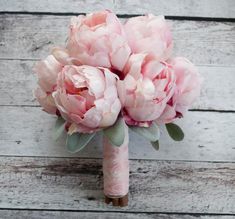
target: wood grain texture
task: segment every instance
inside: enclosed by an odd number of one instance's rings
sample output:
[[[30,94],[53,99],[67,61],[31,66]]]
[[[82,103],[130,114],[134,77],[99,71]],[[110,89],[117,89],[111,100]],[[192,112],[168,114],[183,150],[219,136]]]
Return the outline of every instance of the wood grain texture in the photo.
[[[115,219],[119,218],[140,219],[144,218],[181,219],[230,219],[235,218],[235,137],[234,133],[235,123],[235,104],[233,100],[235,95],[235,37],[235,0],[174,0],[170,2],[163,0],[136,1],[112,0],[108,1],[94,0],[84,1],[64,0],[53,1],[43,0],[1,0],[0,7],[0,218],[38,218],[85,218],[100,218]],[[69,154],[64,145],[64,135],[57,143],[52,140],[52,131],[56,118],[41,111],[32,95],[32,90],[36,84],[36,79],[31,70],[34,62],[46,56],[54,45],[63,45],[65,41],[71,14],[83,13],[108,8],[119,14],[122,18],[150,12],[175,17],[171,22],[175,44],[175,55],[186,56],[199,66],[199,70],[204,78],[204,84],[200,100],[195,103],[192,109],[226,111],[226,113],[212,112],[189,112],[186,117],[178,122],[185,131],[185,140],[177,143],[171,140],[163,129],[161,133],[160,151],[155,151],[147,141],[130,131],[130,202],[127,208],[116,208],[104,204],[103,195],[102,160],[96,158],[102,158],[102,138],[100,134],[79,154]],[[207,21],[217,17],[217,22]],[[185,17],[186,20],[176,21]],[[221,22],[226,20],[232,22]]]
[[[103,203],[102,182],[102,160],[98,159],[72,159],[16,157],[2,157],[0,160],[0,166],[5,168],[0,168],[0,198],[1,196],[0,208],[44,209],[75,210],[86,210],[138,212],[169,212],[235,214],[235,163],[184,162],[168,161],[150,161],[132,160],[130,163],[130,199],[129,206],[124,208],[114,208]]]
[[[168,136],[164,127],[162,129],[159,151],[155,151],[148,141],[130,131],[130,139],[129,154],[131,159],[153,159],[176,160],[233,161],[235,160],[235,149],[234,145],[235,139],[234,131],[235,117],[235,113],[200,112],[188,112],[185,118],[178,122],[185,132],[185,139],[181,142],[175,142]],[[55,117],[47,114],[37,107],[0,107],[0,119],[1,123],[0,130],[0,155],[33,156],[48,156],[65,157],[69,156],[90,157],[102,157],[102,143],[101,135],[97,135],[86,148],[76,154],[72,154],[68,153],[65,147],[65,135],[56,143],[52,138],[52,132],[55,122]]]
[[[150,0],[146,1],[138,0],[132,0],[128,1],[122,0],[116,0],[116,11],[121,14],[139,14],[152,13],[157,15],[162,14],[172,16],[178,16],[201,17],[210,17],[235,18],[235,2],[231,0],[226,0],[222,2],[219,0],[173,0],[169,1],[159,0]]]
[[[49,219],[47,218],[54,219],[95,219],[93,218],[100,219],[118,219],[122,218],[127,219],[234,219],[234,216],[230,215],[202,215],[198,214],[194,215],[186,214],[169,214],[147,213],[139,213],[117,212],[85,212],[77,211],[79,212],[59,211],[46,211],[42,210],[38,211],[34,210],[0,210],[0,218],[23,219],[21,218],[28,219]]]
[[[171,0],[170,2],[162,0],[150,0],[146,1],[136,0],[127,0],[129,1],[121,0],[108,0],[104,1],[100,0],[87,0],[79,1],[69,0],[65,1],[61,0],[54,1],[40,0],[42,1],[30,0],[23,0],[19,1],[15,0],[8,1],[6,0],[2,0],[0,8],[0,11],[23,12],[34,12],[75,13],[84,13],[91,12],[95,10],[109,9],[119,14],[146,14],[144,13],[163,14],[170,16],[210,17],[229,18],[235,18],[235,4],[233,0],[196,0]]]
[[[53,47],[55,45],[64,45],[68,29],[70,17],[66,16],[15,15],[0,15],[0,59],[39,59],[45,57]],[[234,65],[235,55],[235,23],[231,22],[209,22],[187,21],[169,21],[171,24],[174,37],[174,43],[175,45],[174,54],[187,57],[196,64],[201,65],[206,65],[210,64],[219,65]]]
[[[32,69],[34,64],[37,62],[33,61],[10,60],[0,60],[0,93],[1,97],[0,101],[0,105],[30,105],[35,106],[39,104],[33,96],[33,91],[36,87],[37,79]],[[192,108],[193,109],[201,109],[206,110],[210,109],[217,110],[235,110],[235,101],[230,101],[235,95],[235,83],[234,85],[235,77],[235,66],[233,67],[198,66],[198,69],[201,75],[204,79],[200,98],[196,101]]]

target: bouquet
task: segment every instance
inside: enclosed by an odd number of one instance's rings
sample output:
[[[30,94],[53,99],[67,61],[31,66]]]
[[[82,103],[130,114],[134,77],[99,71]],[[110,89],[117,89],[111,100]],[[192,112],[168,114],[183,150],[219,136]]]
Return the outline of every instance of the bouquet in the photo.
[[[164,124],[169,134],[174,140],[179,141],[183,139],[184,135],[180,127],[173,123],[177,119],[183,117],[195,99],[199,95],[201,80],[195,67],[188,59],[181,57],[172,57],[173,42],[169,26],[163,16],[155,16],[151,14],[130,18],[123,25],[112,11],[105,10],[72,18],[67,41],[63,47],[55,47],[47,58],[37,63],[34,69],[38,77],[38,86],[34,94],[45,112],[57,116],[54,135],[57,139],[63,132],[67,133],[66,145],[69,151],[73,153],[78,152],[87,145],[97,132],[103,132],[103,168],[105,203],[112,203],[116,206],[126,206],[128,202],[129,172],[128,153],[128,145],[129,141],[128,128],[150,141],[155,149],[159,149],[160,127]]]

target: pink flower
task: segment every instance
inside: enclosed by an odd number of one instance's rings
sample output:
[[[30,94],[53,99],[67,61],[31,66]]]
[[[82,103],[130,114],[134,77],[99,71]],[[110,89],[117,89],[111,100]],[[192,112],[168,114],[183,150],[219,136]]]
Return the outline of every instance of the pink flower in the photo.
[[[164,62],[160,62],[152,56],[144,54],[135,54],[130,57],[128,62],[124,71],[126,75],[124,81],[118,81],[118,89],[119,97],[121,101],[123,108],[123,113],[126,123],[130,125],[149,126],[153,120],[156,120],[162,113],[167,103],[172,96],[174,92],[175,84],[175,79],[174,74],[170,66]]]
[[[39,103],[43,108],[43,110],[50,114],[56,114],[57,108],[56,108],[54,100],[51,94],[48,94],[41,89],[39,86],[34,92],[34,94],[36,98]]]
[[[55,105],[54,101],[51,95],[54,90],[55,90],[58,73],[62,70],[62,65],[55,59],[53,55],[49,55],[46,59],[38,62],[34,68],[34,70],[37,74],[38,78],[38,83],[39,87],[35,90],[35,95],[38,101],[45,111],[51,114],[55,114],[57,109]]]
[[[118,99],[116,85],[116,76],[107,69],[103,68],[98,68],[84,65],[80,66],[75,66],[71,65],[69,66],[65,66],[58,76],[57,89],[53,94],[57,108],[58,108],[63,118],[68,121],[71,125],[68,130],[69,134],[76,132],[88,133],[91,132],[96,131],[101,128],[107,127],[113,125],[116,120],[121,108],[120,100]]]
[[[170,57],[172,49],[172,36],[169,27],[164,18],[164,16],[156,16],[149,14],[145,16],[140,16],[128,19],[124,27],[128,40],[130,46],[133,53],[147,53],[155,56],[155,58],[161,61],[165,61]]]
[[[173,69],[176,76],[176,87],[175,92],[173,96],[169,101],[163,113],[159,119],[156,121],[159,123],[169,123],[173,121],[177,118],[182,117],[192,104],[199,95],[200,93],[201,79],[196,68],[190,61],[185,58],[181,57],[176,57],[176,58],[169,60],[169,62],[172,66]]]
[[[97,12],[89,14],[85,16],[81,15],[77,17],[73,17],[71,20],[70,31],[66,49],[56,50],[55,54],[58,60],[64,59],[77,65],[85,64],[97,67],[97,66],[109,68],[113,68],[117,70],[122,71],[128,59],[131,52],[127,42],[125,34],[122,25],[118,19],[115,14],[109,11],[105,10],[106,11]]]

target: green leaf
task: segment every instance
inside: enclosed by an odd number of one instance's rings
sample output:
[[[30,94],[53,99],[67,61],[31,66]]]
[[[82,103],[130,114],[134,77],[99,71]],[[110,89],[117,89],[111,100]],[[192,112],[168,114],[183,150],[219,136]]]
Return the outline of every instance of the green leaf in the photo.
[[[156,123],[153,122],[150,127],[144,127],[132,126],[128,126],[132,129],[131,130],[137,133],[142,136],[148,140],[152,142],[154,142],[158,140],[159,140],[160,136],[160,132],[159,128],[156,124]]]
[[[159,141],[158,140],[154,142],[151,142],[151,143],[154,148],[154,149],[159,150]]]
[[[117,146],[121,146],[123,144],[125,137],[125,123],[122,117],[119,117],[113,126],[112,126],[108,128],[104,129],[104,135],[108,138],[112,145]]]
[[[178,141],[179,141],[183,140],[184,136],[184,134],[181,128],[177,125],[173,123],[168,123],[167,125],[166,123],[166,128],[168,132],[168,133],[173,140]]]
[[[83,149],[90,141],[95,135],[97,133],[93,132],[95,133],[75,133],[71,135],[67,135],[66,145],[69,152],[74,153],[75,153]]]
[[[62,117],[58,117],[56,121],[53,134],[53,138],[54,140],[58,140],[58,139],[64,131],[65,127],[65,121]]]

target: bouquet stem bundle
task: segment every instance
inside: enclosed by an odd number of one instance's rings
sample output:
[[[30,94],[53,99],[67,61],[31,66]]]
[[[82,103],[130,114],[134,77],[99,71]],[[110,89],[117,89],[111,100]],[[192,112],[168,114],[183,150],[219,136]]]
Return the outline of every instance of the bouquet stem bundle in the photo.
[[[129,168],[128,149],[129,139],[128,128],[125,124],[125,136],[123,144],[119,146],[114,145],[110,142],[108,138],[104,136],[103,143],[104,148],[103,149],[103,167],[104,183],[104,187],[105,201],[108,205],[111,201],[114,206],[126,206],[128,203],[129,176]]]

